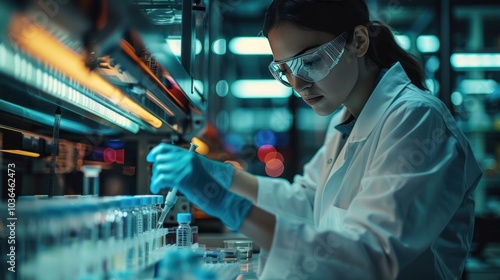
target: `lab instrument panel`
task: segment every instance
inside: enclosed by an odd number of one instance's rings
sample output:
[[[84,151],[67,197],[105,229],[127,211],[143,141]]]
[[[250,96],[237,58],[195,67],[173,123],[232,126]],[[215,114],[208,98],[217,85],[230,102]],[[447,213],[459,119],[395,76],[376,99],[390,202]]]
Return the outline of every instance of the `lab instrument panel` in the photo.
[[[203,131],[205,126],[206,100],[204,93],[193,86],[193,79],[203,79],[192,75],[194,62],[191,50],[195,27],[195,12],[203,12],[206,8],[200,1],[184,0],[157,1],[109,0],[49,0],[45,1],[27,0],[4,0],[0,4],[0,126],[4,129],[25,131],[52,136],[55,115],[59,106],[61,134],[68,138],[79,139],[79,135],[97,132],[103,136],[138,134],[153,135],[176,135],[187,140]],[[179,46],[182,54],[175,53],[171,43]]]

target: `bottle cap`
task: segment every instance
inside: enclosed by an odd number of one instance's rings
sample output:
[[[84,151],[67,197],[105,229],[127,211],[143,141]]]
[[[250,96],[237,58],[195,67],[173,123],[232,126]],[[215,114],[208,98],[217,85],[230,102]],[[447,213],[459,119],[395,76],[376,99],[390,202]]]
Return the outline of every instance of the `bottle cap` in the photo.
[[[177,221],[180,223],[184,222],[184,223],[188,222],[187,223],[191,222],[191,214],[189,213],[178,213],[177,216]]]
[[[84,165],[83,167],[82,165],[82,170],[84,174],[85,177],[91,177],[95,178],[99,176],[99,174],[101,171],[101,167],[99,166],[88,165]]]

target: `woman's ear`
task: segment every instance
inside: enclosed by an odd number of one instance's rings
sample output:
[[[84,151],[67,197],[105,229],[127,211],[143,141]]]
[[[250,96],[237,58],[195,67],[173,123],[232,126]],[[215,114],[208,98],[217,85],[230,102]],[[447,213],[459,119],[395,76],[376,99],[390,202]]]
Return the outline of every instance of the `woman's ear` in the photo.
[[[354,53],[355,53],[357,57],[361,57],[365,55],[368,50],[370,42],[369,32],[367,28],[363,25],[359,25],[355,27],[354,32],[353,40],[352,44],[354,48]]]

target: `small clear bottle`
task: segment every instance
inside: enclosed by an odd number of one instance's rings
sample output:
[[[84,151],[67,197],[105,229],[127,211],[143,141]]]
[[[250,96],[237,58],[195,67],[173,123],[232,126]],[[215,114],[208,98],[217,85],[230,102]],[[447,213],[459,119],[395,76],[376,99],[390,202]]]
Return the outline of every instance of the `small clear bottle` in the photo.
[[[178,213],[177,218],[177,220],[179,224],[177,228],[176,229],[176,244],[178,249],[191,249],[192,241],[192,231],[190,226],[191,218],[191,214],[189,213]]]
[[[99,166],[86,165],[82,167],[82,170],[84,174],[83,189],[83,194],[86,195],[99,196],[99,174],[101,171],[101,167]]]

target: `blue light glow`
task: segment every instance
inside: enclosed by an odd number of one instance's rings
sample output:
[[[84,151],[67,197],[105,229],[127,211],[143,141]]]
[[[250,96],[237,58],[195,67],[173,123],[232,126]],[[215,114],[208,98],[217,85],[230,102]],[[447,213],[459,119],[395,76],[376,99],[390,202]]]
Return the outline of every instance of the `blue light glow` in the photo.
[[[465,79],[461,81],[460,85],[461,91],[465,94],[490,94],[494,92],[498,85],[497,84],[495,80],[489,79]]]
[[[225,39],[218,39],[214,41],[212,45],[212,50],[215,54],[222,55],[226,54],[227,48],[227,43]]]
[[[456,69],[465,68],[500,68],[500,53],[453,53],[450,59],[452,67]]]
[[[270,130],[263,129],[258,131],[255,136],[255,142],[258,147],[260,147],[264,145],[269,145],[274,146],[276,143],[276,136],[274,132]]]
[[[440,47],[440,40],[434,35],[420,35],[422,36],[418,36],[416,42],[417,48],[420,52],[425,53],[433,53],[438,51]]]

